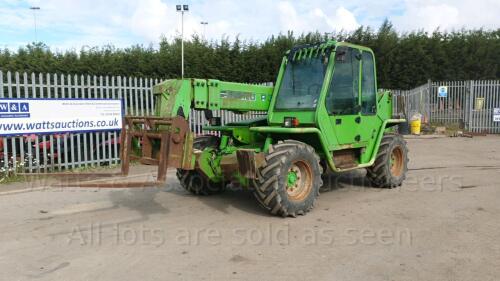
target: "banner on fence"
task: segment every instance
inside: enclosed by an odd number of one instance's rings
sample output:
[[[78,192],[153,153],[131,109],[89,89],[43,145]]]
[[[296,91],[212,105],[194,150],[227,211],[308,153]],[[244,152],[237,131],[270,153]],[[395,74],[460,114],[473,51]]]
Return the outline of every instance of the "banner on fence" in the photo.
[[[13,99],[0,99],[0,136],[11,136],[27,134],[40,134],[74,132],[113,131],[122,129],[122,122],[123,110],[122,101],[118,99]]]

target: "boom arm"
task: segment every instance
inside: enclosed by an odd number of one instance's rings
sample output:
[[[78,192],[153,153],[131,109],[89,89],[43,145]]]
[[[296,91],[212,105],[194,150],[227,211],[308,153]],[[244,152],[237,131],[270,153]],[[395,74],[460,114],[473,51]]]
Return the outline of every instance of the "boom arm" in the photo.
[[[226,110],[242,112],[253,111],[268,111],[274,87],[270,86],[256,85],[230,82],[208,79],[184,79],[182,80],[166,80],[154,87],[153,92],[155,97],[156,109],[156,116],[163,117],[169,117],[182,116],[187,119],[190,113],[190,109],[205,110]]]

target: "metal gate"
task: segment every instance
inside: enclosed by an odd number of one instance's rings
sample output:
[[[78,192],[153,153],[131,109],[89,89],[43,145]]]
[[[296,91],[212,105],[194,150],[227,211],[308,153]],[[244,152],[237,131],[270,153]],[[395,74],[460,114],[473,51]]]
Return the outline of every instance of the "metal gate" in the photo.
[[[451,126],[455,126],[464,130],[477,133],[490,133],[495,134],[500,133],[500,122],[494,120],[495,110],[500,110],[500,80],[481,80],[479,81],[429,81],[425,84],[411,90],[391,90],[394,96],[393,107],[393,112],[406,118],[409,119],[416,113],[422,114],[422,122],[436,125]],[[446,95],[440,95],[438,91],[441,86],[447,88]]]
[[[470,131],[480,133],[493,133],[497,134],[500,133],[500,120],[496,121],[494,119],[495,115],[500,118],[500,80],[484,80],[482,81],[470,81],[470,87],[471,91],[468,104],[469,106],[467,122],[467,126]]]

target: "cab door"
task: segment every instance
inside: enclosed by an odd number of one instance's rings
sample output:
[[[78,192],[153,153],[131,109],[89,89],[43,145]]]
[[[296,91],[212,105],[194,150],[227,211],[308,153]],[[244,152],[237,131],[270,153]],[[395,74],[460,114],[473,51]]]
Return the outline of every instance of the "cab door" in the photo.
[[[362,52],[361,61],[362,68],[361,73],[361,113],[360,128],[359,132],[361,137],[361,141],[366,144],[366,148],[367,148],[361,156],[361,162],[368,162],[372,154],[372,151],[376,142],[378,134],[381,129],[382,121],[377,114],[377,90],[375,66],[374,56],[371,52],[363,50]]]
[[[347,46],[340,46],[336,48],[335,57],[335,62],[333,75],[326,98],[326,108],[328,112],[331,126],[335,134],[339,146],[358,143],[362,140],[359,132],[361,120],[360,91],[360,79],[361,51]]]

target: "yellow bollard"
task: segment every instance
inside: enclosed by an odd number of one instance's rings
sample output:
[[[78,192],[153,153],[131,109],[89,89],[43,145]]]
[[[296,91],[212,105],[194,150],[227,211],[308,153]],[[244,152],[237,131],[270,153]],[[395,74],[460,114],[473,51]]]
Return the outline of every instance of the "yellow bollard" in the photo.
[[[420,135],[421,131],[421,120],[419,119],[415,119],[417,120],[412,120],[410,125],[411,127],[411,134],[416,135]]]

